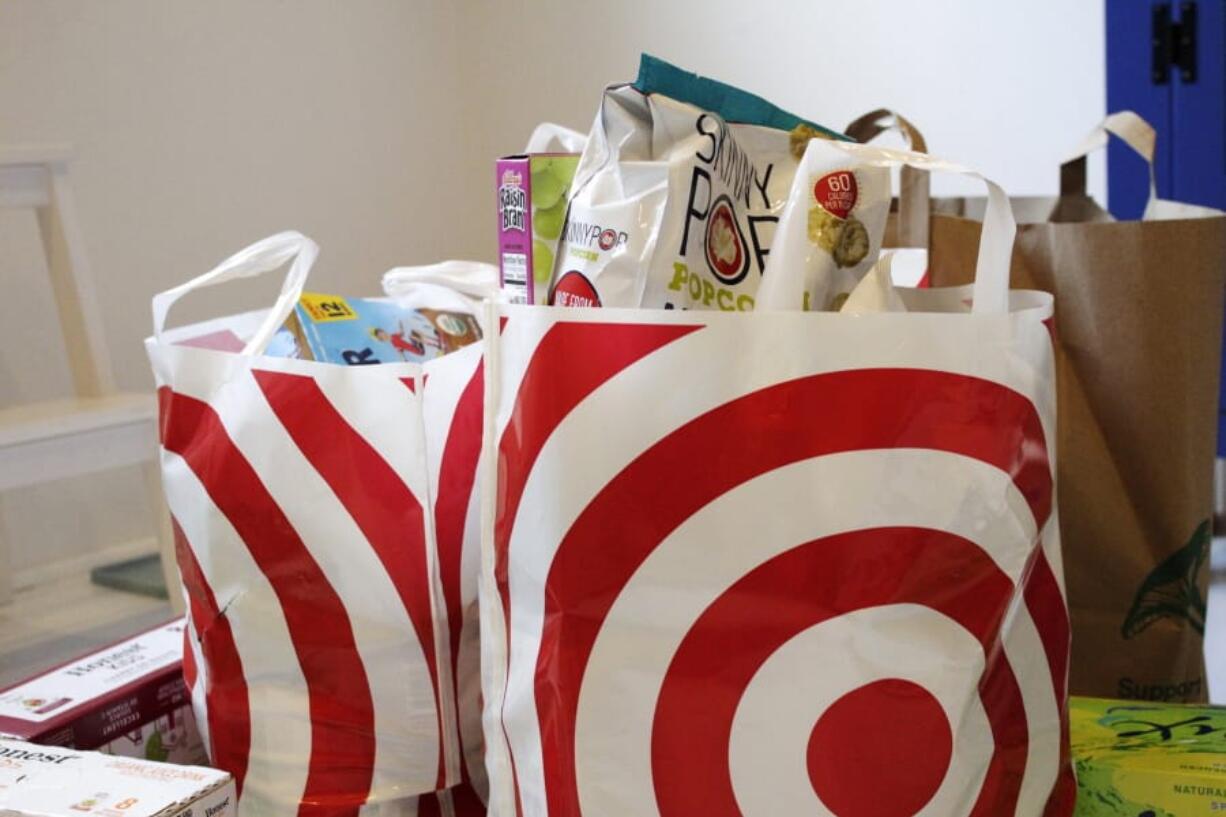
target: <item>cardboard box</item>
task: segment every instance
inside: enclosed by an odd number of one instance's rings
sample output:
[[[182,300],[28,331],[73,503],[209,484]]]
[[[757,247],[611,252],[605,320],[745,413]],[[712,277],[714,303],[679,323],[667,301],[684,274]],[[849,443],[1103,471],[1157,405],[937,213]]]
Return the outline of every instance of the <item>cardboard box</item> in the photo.
[[[0,815],[20,815],[32,817],[184,817],[232,817],[236,814],[234,782],[228,773],[203,767],[174,765],[4,739],[0,739]]]
[[[390,362],[424,362],[454,351],[481,339],[480,325],[476,318],[469,314],[431,309],[407,309],[385,299],[354,298],[318,293],[303,293],[285,325],[285,330],[292,334],[298,351],[287,356],[345,365],[363,365]]]
[[[546,303],[556,250],[564,227],[571,182],[578,164],[579,154],[549,153],[510,156],[496,161],[498,205],[498,236],[501,285],[513,303]]]
[[[177,619],[0,691],[0,735],[44,745],[56,745],[166,762],[191,764],[206,763],[208,758],[191,710],[190,697],[182,678],[183,619]]]
[[[1070,700],[1070,743],[1078,781],[1077,817],[1194,817],[1226,814],[1226,708],[1075,697]]]

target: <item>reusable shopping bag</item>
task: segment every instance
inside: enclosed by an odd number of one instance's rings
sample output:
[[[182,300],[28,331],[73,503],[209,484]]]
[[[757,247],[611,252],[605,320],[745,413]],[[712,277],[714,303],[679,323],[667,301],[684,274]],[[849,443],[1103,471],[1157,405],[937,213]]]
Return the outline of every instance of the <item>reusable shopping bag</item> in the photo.
[[[184,670],[213,763],[235,775],[246,817],[355,814],[363,809],[389,815],[417,815],[419,795],[461,782],[460,759],[453,726],[452,665],[430,516],[420,365],[345,366],[260,356],[297,302],[318,249],[312,240],[288,231],[256,243],[222,263],[216,269],[153,298],[154,335],[146,343],[158,384],[163,476],[189,614]],[[173,303],[194,290],[272,271],[290,264],[277,303],[269,310],[167,331],[164,322]],[[249,340],[240,354],[178,342],[224,330]],[[442,807],[432,796],[422,800],[421,814]]]
[[[753,314],[491,305],[487,321],[481,605],[486,745],[493,817],[553,817],[826,814],[1071,815],[1073,787],[1066,749],[1068,637],[1054,487],[1056,409],[1048,295],[1007,291],[1014,223],[1003,191],[989,182],[990,204],[973,289],[925,293],[903,314],[802,313],[803,275],[769,267]],[[970,172],[917,154],[815,140],[873,164]]]

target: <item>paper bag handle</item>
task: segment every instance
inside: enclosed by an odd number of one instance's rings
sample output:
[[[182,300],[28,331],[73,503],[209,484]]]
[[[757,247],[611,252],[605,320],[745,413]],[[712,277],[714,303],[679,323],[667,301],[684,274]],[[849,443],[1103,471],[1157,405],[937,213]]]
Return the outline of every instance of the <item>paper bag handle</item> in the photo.
[[[966,176],[982,181],[988,189],[988,198],[979,245],[973,293],[972,312],[978,314],[1004,314],[1008,313],[1010,265],[1016,229],[1016,223],[1008,197],[1000,186],[970,168],[916,152],[875,147],[852,142],[823,140],[819,143],[811,143],[809,149],[820,143],[821,149],[833,148],[853,156],[860,162],[879,167],[912,167],[920,171],[949,173]],[[804,282],[802,274],[776,279],[769,306],[759,298],[759,307],[785,309],[803,301]],[[769,274],[778,274],[773,269]]]
[[[531,134],[524,153],[539,153],[550,152],[551,144],[556,143],[561,148],[561,152],[570,153],[582,153],[586,145],[587,135],[558,124],[546,122],[538,125]]]
[[[1060,166],[1060,196],[1084,196],[1086,192],[1086,155],[1107,146],[1109,135],[1114,134],[1145,160],[1148,166],[1150,183],[1149,202],[1156,200],[1156,186],[1154,164],[1156,133],[1153,127],[1140,116],[1131,110],[1125,110],[1108,115],[1101,124],[1095,127]]]
[[[288,317],[300,298],[308,274],[318,255],[319,249],[316,243],[309,238],[295,231],[285,231],[259,241],[238,252],[211,270],[183,284],[155,295],[152,300],[154,337],[161,343],[167,314],[173,305],[183,296],[194,291],[240,278],[254,277],[277,269],[292,260],[276,302],[254,335],[242,351],[243,355],[257,355],[262,353],[272,338]]]
[[[922,134],[914,124],[900,114],[890,109],[880,108],[869,112],[856,119],[847,126],[843,132],[857,141],[863,143],[867,143],[881,134],[892,130],[901,134],[913,152],[927,153],[926,142]]]
[[[903,247],[927,248],[929,244],[929,223],[930,175],[925,171],[905,166],[901,168],[898,217],[898,244]],[[911,150],[920,153],[927,153],[928,149],[923,135],[913,123],[897,112],[883,108],[867,113],[853,121],[844,129],[844,133],[862,143],[867,143],[883,133],[893,131],[901,134]]]

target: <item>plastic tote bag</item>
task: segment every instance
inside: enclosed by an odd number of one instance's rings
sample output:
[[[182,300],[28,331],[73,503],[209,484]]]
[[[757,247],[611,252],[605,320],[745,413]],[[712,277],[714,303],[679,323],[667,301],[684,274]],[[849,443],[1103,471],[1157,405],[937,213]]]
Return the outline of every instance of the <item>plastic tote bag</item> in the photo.
[[[461,784],[451,792],[457,816],[484,815],[488,786],[485,773],[481,715],[479,618],[477,586],[480,560],[480,538],[478,462],[481,449],[484,375],[482,344],[476,344],[422,364],[422,414],[433,525],[443,603],[448,627],[448,644],[456,718],[455,730],[461,749]],[[472,261],[446,261],[434,265],[393,268],[382,277],[385,294],[403,308],[427,307],[480,314],[484,300],[502,298],[496,266]],[[537,132],[558,126],[541,125]]]
[[[482,605],[482,635],[486,642],[485,721],[492,816],[567,817],[894,813],[934,815],[1070,815],[1073,783],[1064,745],[1068,633],[1053,489],[1055,400],[1048,296],[1011,299],[1006,285],[1014,224],[1002,191],[994,185],[972,308],[953,298],[953,312],[849,315],[784,311],[743,314],[496,306],[488,319]],[[951,170],[920,155],[844,144],[860,160]],[[774,296],[777,304],[799,303],[802,281]]]
[[[477,588],[480,562],[480,486],[477,478],[482,436],[484,371],[481,343],[424,363],[422,408],[425,427],[427,460],[442,596],[448,628],[448,643],[456,718],[456,734],[461,750],[461,786],[454,792],[458,814],[485,814],[482,802],[488,792],[482,736],[481,655]]]
[[[304,236],[289,231],[258,242],[204,275],[153,298],[154,335],[147,343],[160,394],[163,477],[191,619],[184,667],[213,762],[236,776],[246,817],[303,814],[417,814],[417,795],[460,782],[460,766],[451,713],[451,666],[445,616],[438,601],[438,570],[429,515],[420,367],[409,363],[349,367],[259,356],[297,301],[318,247]],[[168,311],[178,299],[198,289],[272,271],[289,262],[289,271],[273,309],[172,331],[163,329]],[[177,343],[223,329],[250,339],[241,354]],[[423,798],[423,814],[441,806]]]

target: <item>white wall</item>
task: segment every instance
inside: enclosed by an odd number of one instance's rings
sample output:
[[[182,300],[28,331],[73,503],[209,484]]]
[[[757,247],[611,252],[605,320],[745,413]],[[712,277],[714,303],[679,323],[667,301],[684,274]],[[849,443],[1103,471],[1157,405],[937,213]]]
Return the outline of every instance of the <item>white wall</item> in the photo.
[[[178,0],[0,0],[0,139],[4,142],[71,141],[77,150],[74,178],[85,239],[100,283],[100,298],[121,384],[132,389],[150,384],[139,342],[149,330],[148,295],[207,268],[248,241],[292,225],[315,237],[323,246],[318,285],[370,292],[379,272],[395,263],[466,251],[473,243],[455,216],[470,207],[473,191],[464,185],[467,156],[460,114],[459,55],[454,48],[457,7],[446,2],[291,0],[224,0],[201,3]],[[233,305],[234,293],[220,293],[184,315]]]
[[[837,129],[868,110],[890,106],[919,124],[933,153],[970,164],[1018,194],[1056,191],[1059,161],[1106,112],[1103,3],[1044,0],[1016,3],[975,0],[814,0],[666,2],[631,0],[609,3],[539,0],[532,3],[470,3],[466,31],[470,33],[467,69],[481,92],[466,98],[471,118],[488,124],[479,130],[478,156],[514,148],[539,120],[550,119],[587,131],[604,83],[635,78],[639,52],[647,51],[689,69],[752,90],[784,108]],[[1091,191],[1101,196],[1104,189],[1100,162],[1091,164]],[[975,190],[957,180],[936,180],[937,192]]]
[[[77,150],[73,173],[81,226],[99,285],[99,302],[119,381],[125,388],[149,388],[152,382],[140,340],[149,332],[149,295],[199,273],[254,239],[291,225],[316,238],[324,248],[313,286],[325,290],[374,295],[381,271],[397,264],[472,254],[491,218],[473,219],[488,189],[487,162],[475,162],[466,144],[469,126],[461,118],[461,54],[455,49],[458,9],[446,0],[368,0],[340,3],[329,0],[0,0],[0,143],[71,142]],[[0,405],[66,395],[70,385],[31,215],[0,211],[0,276],[7,308],[0,323]],[[17,568],[143,534],[148,523],[140,485],[132,473],[12,495],[4,505],[17,546]],[[266,302],[276,283],[201,294],[172,318],[191,319]]]
[[[786,108],[837,128],[871,107],[894,106],[922,125],[932,151],[979,167],[1018,194],[1054,191],[1058,158],[1104,113],[1103,4],[1046,0],[1010,4],[969,0],[804,2],[539,0],[529,4],[484,0],[211,0],[0,0],[0,143],[71,142],[81,226],[100,285],[99,303],[121,386],[146,389],[152,383],[139,341],[149,332],[149,295],[200,272],[251,240],[292,225],[313,236],[324,248],[313,286],[357,295],[376,291],[378,274],[389,266],[452,257],[493,257],[493,158],[520,148],[535,123],[549,119],[587,130],[605,83],[633,79],[642,50],[759,93]],[[0,405],[63,395],[70,385],[30,216],[0,212],[0,279],[10,308],[0,323]],[[19,496],[6,507],[28,563],[138,535],[147,523],[137,479],[91,480]],[[271,283],[200,295],[177,315],[187,321],[268,301]]]

